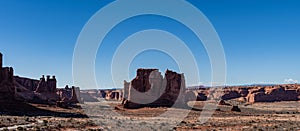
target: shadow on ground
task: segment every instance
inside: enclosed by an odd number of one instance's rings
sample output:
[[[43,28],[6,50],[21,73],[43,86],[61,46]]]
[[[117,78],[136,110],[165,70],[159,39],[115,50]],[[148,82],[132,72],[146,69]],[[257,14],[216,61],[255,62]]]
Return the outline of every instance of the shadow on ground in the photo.
[[[0,101],[0,106],[1,104],[0,111],[0,115],[4,115],[19,116],[51,116],[56,117],[75,118],[88,118],[88,116],[84,114],[78,113],[62,112],[58,111],[54,111],[43,109],[38,108],[32,105],[22,102],[10,100],[6,101]]]

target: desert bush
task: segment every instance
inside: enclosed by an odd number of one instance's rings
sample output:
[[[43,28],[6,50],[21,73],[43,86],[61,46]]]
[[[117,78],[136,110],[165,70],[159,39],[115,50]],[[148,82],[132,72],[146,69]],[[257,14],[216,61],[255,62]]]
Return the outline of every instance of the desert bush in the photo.
[[[20,131],[25,131],[25,128],[21,127],[17,127],[17,130]]]
[[[58,128],[62,128],[63,126],[60,124],[57,125]]]
[[[9,131],[8,128],[4,128],[3,131]]]
[[[47,126],[48,122],[47,120],[43,120],[43,125],[46,126]]]

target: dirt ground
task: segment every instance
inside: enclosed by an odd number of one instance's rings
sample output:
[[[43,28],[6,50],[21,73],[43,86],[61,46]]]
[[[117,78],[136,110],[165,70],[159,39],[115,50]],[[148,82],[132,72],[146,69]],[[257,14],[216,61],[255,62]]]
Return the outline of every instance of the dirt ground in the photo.
[[[221,106],[215,107],[209,106],[205,109],[203,109],[205,102],[190,102],[189,105],[194,105],[194,109],[156,108],[146,108],[131,110],[119,109],[115,109],[115,106],[120,102],[112,101],[103,101],[96,103],[86,103],[82,105],[82,109],[65,109],[47,106],[37,105],[32,105],[39,108],[50,110],[54,112],[80,114],[86,114],[89,118],[82,117],[62,116],[17,116],[1,115],[0,120],[0,130],[114,130],[120,131],[125,130],[142,130],[146,131],[155,130],[193,130],[224,131],[228,130],[232,131],[249,130],[260,130],[267,131],[272,130],[285,131],[296,131],[300,130],[300,102],[287,102],[265,103],[258,103],[251,105],[246,105],[241,103],[237,103],[233,101],[226,101],[230,103],[239,105],[241,112],[232,112],[230,106]],[[211,112],[213,116],[209,116]]]

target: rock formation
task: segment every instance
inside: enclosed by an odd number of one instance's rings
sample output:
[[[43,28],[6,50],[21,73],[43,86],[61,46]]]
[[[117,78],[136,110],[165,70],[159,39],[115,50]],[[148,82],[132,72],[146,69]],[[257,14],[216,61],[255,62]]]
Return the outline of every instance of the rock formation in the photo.
[[[295,101],[299,100],[299,95],[296,89],[287,89],[290,87],[283,87],[281,84],[280,86],[276,86],[270,87],[262,88],[255,90],[254,90],[247,96],[248,102],[252,103],[259,102],[268,102],[285,101]]]
[[[2,69],[3,65],[3,55],[4,54],[0,53],[0,69]]]
[[[223,100],[221,100],[218,105],[229,106],[233,106],[231,104],[227,103]]]
[[[122,103],[124,108],[130,108],[153,107],[172,107],[175,103],[175,106],[182,107],[186,107],[185,92],[185,80],[183,74],[178,74],[169,70],[166,71],[164,79],[158,69],[137,69],[137,76],[129,83],[125,81],[124,84],[124,98]]]
[[[118,100],[118,101],[123,99],[123,91],[121,90],[109,90],[105,91],[106,96],[105,97],[106,100]]]
[[[224,88],[223,93],[221,97],[221,100],[230,100],[234,99],[240,102],[247,102],[251,103],[260,102],[270,102],[291,101],[296,101],[300,100],[300,85],[296,84],[286,84],[284,85],[263,86],[229,86]],[[188,89],[188,91],[195,91],[199,93],[198,98],[200,93],[204,98],[210,94],[208,92],[209,88],[200,88],[198,89]],[[197,101],[201,101],[201,100],[197,98]]]
[[[72,94],[70,99],[70,103],[82,103],[80,97],[81,99],[80,94],[80,88],[78,87],[74,87],[73,85],[72,90]]]
[[[225,89],[224,94],[221,98],[223,100],[228,100],[242,97],[241,93],[239,91],[235,90],[226,90]]]
[[[24,100],[31,103],[44,104],[48,104],[55,105],[56,101],[60,100],[59,99],[59,97],[56,92],[57,92],[56,84],[57,82],[55,77],[54,75],[51,79],[50,76],[47,76],[47,80],[46,80],[43,75],[38,82],[37,87],[35,87],[31,88],[36,90],[35,91],[25,92],[18,92],[18,95],[22,97],[23,97]],[[28,97],[31,96],[32,95],[32,97]],[[31,95],[29,95],[30,93]]]
[[[237,106],[233,106],[231,110],[232,111],[237,112],[241,112],[241,109]]]
[[[44,74],[41,79],[40,77],[40,80],[36,89],[35,92],[40,93],[48,93],[55,94],[56,92],[56,87],[57,89],[56,84],[57,82],[55,77],[54,75],[51,79],[49,75],[48,74],[46,81],[44,76]]]
[[[69,88],[68,84],[64,89],[58,89],[57,95],[58,93],[60,100],[61,101],[57,101],[56,104],[57,106],[65,108],[72,106],[74,106],[78,103],[83,103],[82,98],[81,100],[80,89],[79,87],[72,86],[72,88]]]
[[[22,92],[27,90],[28,91],[35,91],[39,83],[39,80],[36,80],[22,77],[16,76],[14,76],[14,83],[16,87],[17,92]]]
[[[49,75],[48,74],[46,80],[44,76],[38,80],[20,77],[18,76],[14,76],[14,72],[12,67],[6,67],[2,68],[3,64],[2,59],[3,61],[3,56],[0,52],[0,103],[10,100],[10,102],[15,103],[13,102],[19,103],[33,103],[42,104],[55,105],[57,101],[59,101],[65,98],[68,98],[68,103],[77,103],[82,101],[77,99],[77,97],[80,98],[80,91],[78,87],[73,87],[70,90],[66,89],[64,91],[60,90],[57,90],[57,81],[54,75],[51,79]],[[60,97],[64,95],[64,98]]]
[[[98,89],[95,89],[91,90],[84,90],[80,91],[81,99],[82,97],[83,101],[88,102],[100,102],[98,101],[102,99],[113,101],[122,101],[124,97],[124,94],[122,89],[102,89],[96,90]]]
[[[12,67],[2,67],[3,65],[2,59],[3,61],[3,56],[0,52],[0,100],[4,100],[13,99],[15,98],[15,89],[14,80],[13,76],[14,72]]]
[[[64,98],[69,98],[69,100],[72,96],[72,88],[69,88],[68,84],[67,86],[66,84],[65,88],[58,89],[57,92],[57,93],[61,99]]]

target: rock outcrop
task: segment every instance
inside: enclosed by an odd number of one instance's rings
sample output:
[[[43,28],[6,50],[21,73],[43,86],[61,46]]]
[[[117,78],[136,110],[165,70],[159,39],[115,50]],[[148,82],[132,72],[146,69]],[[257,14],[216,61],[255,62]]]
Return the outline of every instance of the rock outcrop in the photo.
[[[247,102],[251,103],[260,102],[270,102],[291,101],[296,101],[300,100],[300,85],[298,84],[281,84],[283,85],[263,86],[228,86],[223,89],[223,94],[222,92],[221,100],[230,100],[234,99],[240,102]],[[200,93],[201,94],[203,98],[204,98],[210,94],[208,92],[209,88],[200,88],[198,89],[190,89],[187,91],[195,91],[199,93],[198,98]],[[197,98],[197,101],[203,101],[201,100]]]
[[[288,89],[289,87],[278,86],[274,86],[272,87],[268,87],[262,88],[255,90],[254,90],[247,96],[248,102],[252,103],[259,102],[269,102],[286,101],[295,101],[299,100],[299,95],[296,89]]]
[[[198,92],[198,90],[187,90],[185,96],[185,101],[206,101],[208,97],[207,97],[206,93],[202,92]]]
[[[185,92],[185,80],[183,74],[178,74],[175,72],[168,70],[165,73],[165,77],[162,76],[158,69],[137,69],[137,76],[129,83],[125,81],[124,84],[124,98],[122,104],[124,108],[130,108],[153,107],[173,107],[171,106],[186,107]]]
[[[109,90],[105,91],[106,96],[105,97],[106,100],[115,100],[119,101],[123,99],[123,91],[121,90]]]
[[[80,88],[78,87],[73,86],[72,89],[72,94],[70,99],[70,103],[82,103],[80,93]]]
[[[242,97],[241,93],[240,93],[236,90],[226,90],[225,89],[224,94],[221,98],[223,100],[228,100]]]
[[[241,112],[241,109],[237,106],[233,106],[231,110],[231,111],[236,112]]]
[[[229,106],[233,106],[231,104],[227,103],[223,100],[221,100],[218,105]]]
[[[82,102],[76,98],[80,98],[80,89],[77,87],[73,87],[70,91],[67,89],[63,91],[61,90],[57,90],[57,81],[54,75],[51,79],[49,75],[48,74],[46,80],[44,76],[38,80],[32,79],[16,76],[14,76],[14,71],[12,67],[2,67],[3,65],[3,56],[0,52],[0,103],[4,102],[9,100],[12,103],[30,103],[43,104],[54,105],[57,103],[56,102],[60,101],[65,98],[69,98],[64,100],[68,103],[77,103]],[[64,95],[64,98],[60,97]]]
[[[48,75],[46,80],[43,74],[42,78],[41,79],[40,77],[40,80],[35,91],[35,92],[40,93],[46,93],[55,94],[56,92],[57,87],[56,86],[57,82],[55,77],[54,75],[51,79],[49,75]]]
[[[39,83],[39,80],[32,79],[16,76],[14,76],[14,83],[16,87],[17,92],[21,92],[25,90],[31,91],[35,91]]]
[[[86,102],[97,102],[102,99],[108,100],[111,101],[122,101],[124,97],[124,94],[122,89],[102,89],[96,90],[98,89],[95,89],[91,90],[82,90],[80,93],[82,100]]]
[[[54,105],[57,103],[55,102],[59,100],[59,97],[56,92],[57,92],[56,82],[57,83],[55,76],[54,75],[51,79],[48,75],[46,80],[44,77],[43,75],[38,82],[37,86],[34,84],[32,85],[37,87],[31,87],[32,90],[29,89],[25,87],[27,90],[28,91],[18,92],[18,96],[25,101],[32,103],[43,104],[47,104]],[[36,83],[37,80],[31,80],[35,83]],[[19,84],[19,86],[22,86],[22,84]],[[20,89],[19,87],[18,89]],[[32,91],[33,89],[34,91]]]
[[[72,86],[70,89],[68,85],[63,89],[58,89],[57,93],[59,96],[59,98],[60,100],[56,102],[56,105],[60,107],[66,108],[72,106],[76,106],[77,103],[83,103],[82,98],[81,100],[80,88],[78,87]]]
[[[0,100],[4,100],[13,99],[15,98],[15,88],[13,74],[14,76],[14,71],[12,67],[2,67],[3,65],[3,61],[2,63],[3,57],[3,56],[0,52]]]

